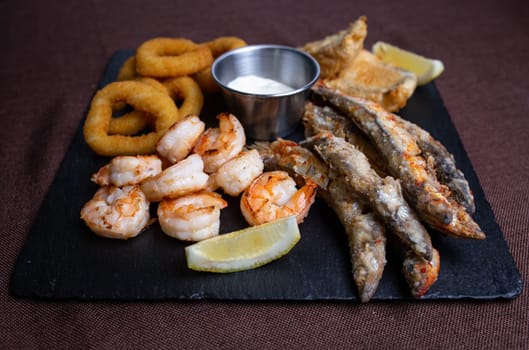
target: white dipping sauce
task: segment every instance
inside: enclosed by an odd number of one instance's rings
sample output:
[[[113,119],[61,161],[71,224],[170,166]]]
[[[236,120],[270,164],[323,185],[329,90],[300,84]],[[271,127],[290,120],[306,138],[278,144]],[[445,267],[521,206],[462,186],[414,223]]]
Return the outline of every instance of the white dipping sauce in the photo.
[[[295,89],[278,81],[250,74],[238,77],[227,84],[228,87],[235,90],[247,93],[258,94],[277,94],[289,92]]]

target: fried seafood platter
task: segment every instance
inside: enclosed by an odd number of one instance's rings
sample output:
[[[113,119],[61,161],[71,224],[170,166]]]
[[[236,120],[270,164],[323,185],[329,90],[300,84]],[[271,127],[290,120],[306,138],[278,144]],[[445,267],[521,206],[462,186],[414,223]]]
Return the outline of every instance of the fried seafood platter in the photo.
[[[241,37],[220,37],[201,44],[182,38],[158,38],[141,43],[135,50],[119,51],[112,58],[35,223],[27,245],[18,261],[13,280],[14,293],[49,298],[152,300],[179,299],[278,300],[391,300],[395,299],[510,298],[519,294],[520,280],[494,216],[434,85],[417,86],[414,74],[381,62],[362,47],[367,31],[367,20],[362,16],[343,31],[299,46],[318,60],[323,69],[320,81],[313,87],[299,128],[286,138],[264,141],[247,140],[244,125],[227,109],[209,70],[214,59],[223,53],[247,45]],[[299,241],[286,255],[259,268],[223,274],[190,270],[186,264],[185,248],[230,232],[275,221],[294,216],[301,232]],[[30,263],[41,259],[54,262],[51,266]],[[56,206],[67,208],[66,216],[58,216]],[[26,276],[37,276],[27,283]]]
[[[247,143],[244,127],[235,116],[226,112],[216,115],[219,126],[207,128],[200,116],[204,102],[203,91],[215,91],[211,84],[203,83],[215,56],[247,44],[237,37],[219,38],[199,46],[188,39],[158,38],[145,41],[121,67],[116,80],[101,89],[94,96],[84,127],[84,139],[96,154],[113,158],[89,178],[100,187],[81,210],[81,218],[94,234],[106,238],[126,240],[142,234],[154,223],[168,236],[186,242],[196,242],[220,235],[221,213],[229,204],[222,196],[240,197],[239,210],[249,226],[256,226],[294,215],[300,225],[308,215],[317,195],[335,212],[347,235],[352,273],[361,302],[368,302],[376,292],[386,264],[386,247],[389,243],[398,253],[402,262],[401,272],[415,298],[425,295],[438,278],[440,270],[440,253],[433,245],[425,225],[455,237],[482,240],[485,235],[471,217],[475,209],[474,198],[464,174],[456,167],[454,157],[424,129],[392,113],[404,106],[416,87],[414,74],[377,61],[376,57],[362,48],[367,30],[366,17],[361,17],[347,30],[307,44],[302,49],[314,56],[322,67],[322,78],[312,91],[323,107],[307,102],[304,118],[304,139],[298,143],[280,139],[270,143]],[[122,109],[124,104],[132,106],[132,111],[114,117],[109,111]],[[156,214],[151,216],[150,205],[156,205]],[[154,131],[142,131],[149,127]]]

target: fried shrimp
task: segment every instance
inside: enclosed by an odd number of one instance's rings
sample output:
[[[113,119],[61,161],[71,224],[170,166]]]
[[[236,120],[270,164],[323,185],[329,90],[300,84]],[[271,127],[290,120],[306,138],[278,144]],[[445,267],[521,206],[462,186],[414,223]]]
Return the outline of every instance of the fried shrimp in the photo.
[[[317,184],[309,179],[306,179],[306,183],[300,189],[296,188],[296,182],[285,171],[270,171],[262,174],[254,180],[250,186],[245,190],[241,197],[240,206],[241,212],[248,223],[253,226],[276,220],[285,217],[295,215],[298,223],[301,223],[307,215],[311,206],[314,202],[317,189]]]
[[[189,156],[185,159],[165,169],[156,176],[148,178],[141,183],[141,188],[148,200],[152,202],[159,201],[165,198],[174,198],[201,190],[205,188],[208,180],[208,175],[203,172],[203,162],[199,155],[194,154]]]
[[[198,241],[218,235],[220,226],[220,211],[227,206],[227,202],[223,200],[218,193],[204,191],[183,196],[173,199],[167,199],[160,202],[157,211],[158,219],[163,232],[170,236],[181,240],[190,241]]]
[[[210,175],[209,184],[209,189],[213,188],[213,190],[219,187],[227,194],[233,196],[237,196],[245,190],[250,185],[253,180],[263,172],[264,164],[257,150],[244,150],[235,157],[225,163],[214,173]]]
[[[210,128],[205,131],[200,138],[194,148],[194,152],[200,155],[204,162],[204,169],[206,173],[214,173],[222,164],[231,159],[241,152],[246,142],[246,138],[244,129],[239,120],[234,115],[227,113],[222,113],[217,116],[219,123],[219,128]]]
[[[121,187],[107,186],[102,187],[97,191],[92,199],[85,204],[81,210],[81,219],[85,221],[86,225],[96,234],[103,237],[118,239],[127,239],[137,236],[146,226],[149,220],[149,203],[138,185]]]
[[[160,159],[156,155],[140,156],[116,156],[106,165],[100,168],[99,171],[91,176],[91,180],[95,183],[101,186],[113,185],[119,187],[137,184],[150,177],[155,176],[162,171],[162,164]]]
[[[200,120],[198,116],[194,115],[190,115],[172,125],[159,141],[156,146],[156,150],[158,154],[167,160],[172,164],[176,163],[187,157],[202,134],[205,128],[205,123]]]

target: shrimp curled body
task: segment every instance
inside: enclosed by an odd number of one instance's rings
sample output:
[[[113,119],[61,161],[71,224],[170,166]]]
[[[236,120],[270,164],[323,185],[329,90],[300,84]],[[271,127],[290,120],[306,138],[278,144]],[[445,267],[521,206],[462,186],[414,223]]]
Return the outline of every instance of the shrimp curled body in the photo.
[[[158,219],[163,232],[169,236],[182,240],[189,241],[199,241],[214,236],[218,235],[220,226],[220,211],[227,206],[227,202],[223,200],[218,193],[202,191],[172,199],[167,199],[160,202],[157,211]]]
[[[252,182],[253,180],[263,172],[264,164],[257,150],[244,150],[235,157],[222,165],[215,173],[211,174],[208,183],[209,188],[214,190],[219,187],[227,194],[231,196],[237,196],[243,192]]]
[[[257,225],[276,220],[285,217],[295,215],[298,223],[301,223],[307,215],[312,204],[314,202],[317,189],[317,184],[311,180],[307,179],[305,185],[298,189],[294,180],[285,171],[269,171],[262,174],[254,180],[241,196],[240,208],[243,215],[247,222],[251,225]]]
[[[147,225],[150,217],[149,212],[149,203],[140,189],[138,185],[121,187],[107,186],[102,187],[97,191],[92,199],[85,204],[81,210],[81,219],[85,221],[86,225],[96,234],[103,237],[118,239],[127,239],[137,236]]]
[[[203,163],[201,157],[193,153],[185,159],[165,169],[159,175],[144,180],[141,184],[141,188],[149,201],[154,202],[159,201],[165,198],[174,198],[195,192],[205,188],[208,180],[208,175],[203,172]]]
[[[210,128],[205,131],[200,138],[194,148],[194,152],[200,155],[204,162],[204,168],[206,173],[213,173],[223,164],[234,157],[241,152],[246,142],[246,138],[244,129],[239,120],[234,115],[226,113],[222,113],[217,116],[219,120],[219,128]]]
[[[116,156],[106,165],[100,168],[99,171],[91,176],[92,181],[101,186],[113,185],[119,187],[138,184],[150,177],[155,176],[162,171],[162,164],[160,159],[155,155],[151,155],[145,156],[139,155],[137,156]]]
[[[205,123],[200,120],[196,115],[190,115],[185,118],[175,123],[163,136],[159,141],[156,147],[158,153],[172,164],[178,162],[188,156],[195,144],[202,134],[205,128]]]

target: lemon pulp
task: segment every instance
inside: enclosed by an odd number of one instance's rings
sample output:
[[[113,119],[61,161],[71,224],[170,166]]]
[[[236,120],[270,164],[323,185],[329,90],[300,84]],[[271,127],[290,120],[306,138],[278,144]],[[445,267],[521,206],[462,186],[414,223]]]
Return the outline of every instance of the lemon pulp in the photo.
[[[267,223],[220,235],[199,242],[186,247],[185,252],[188,267],[193,270],[226,273],[257,268],[281,257],[288,253],[300,239],[299,228],[295,217],[291,216]]]
[[[374,44],[371,51],[381,60],[412,72],[417,76],[417,85],[423,85],[437,78],[444,70],[444,65],[441,60],[427,58],[409,51],[397,47],[384,42],[379,41]]]

